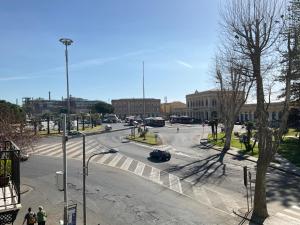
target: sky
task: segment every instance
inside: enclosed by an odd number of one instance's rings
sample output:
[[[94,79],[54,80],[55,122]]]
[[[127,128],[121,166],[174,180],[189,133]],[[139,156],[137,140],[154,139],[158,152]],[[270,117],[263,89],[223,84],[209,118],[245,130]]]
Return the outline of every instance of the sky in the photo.
[[[109,102],[113,99],[128,98],[141,98],[143,94],[142,87],[143,62],[144,60],[145,90],[145,97],[150,98],[159,98],[163,101],[166,96],[168,101],[185,101],[185,95],[192,93],[196,90],[202,91],[216,87],[211,74],[214,54],[217,47],[220,0],[205,1],[195,0],[184,1],[180,0],[89,0],[85,1],[73,0],[53,0],[49,1],[31,0],[22,1],[12,0],[2,0],[0,10],[0,99],[15,103],[17,98],[20,105],[22,97],[47,98],[50,90],[52,99],[60,99],[66,96],[66,80],[64,47],[58,40],[63,37],[70,38],[75,42],[68,48],[69,58],[69,87],[71,96],[94,100],[101,100]]]

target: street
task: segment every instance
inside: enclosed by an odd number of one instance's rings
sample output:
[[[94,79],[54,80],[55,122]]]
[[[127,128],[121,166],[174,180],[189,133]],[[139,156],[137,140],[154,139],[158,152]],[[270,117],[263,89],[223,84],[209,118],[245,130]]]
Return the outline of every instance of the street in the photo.
[[[181,204],[193,204],[203,207],[202,212],[221,214],[228,219],[237,219],[233,212],[247,208],[246,197],[246,190],[243,184],[242,167],[247,165],[251,172],[253,180],[255,179],[255,163],[229,155],[225,155],[223,164],[219,162],[220,152],[207,148],[202,148],[199,144],[200,138],[205,138],[211,129],[207,126],[203,127],[199,125],[170,125],[162,128],[151,128],[152,131],[158,133],[163,141],[163,145],[157,148],[170,150],[172,157],[170,161],[158,163],[148,159],[149,154],[155,147],[150,147],[143,144],[130,142],[125,144],[121,142],[122,138],[129,134],[130,130],[124,131],[107,133],[87,137],[86,149],[88,156],[96,152],[105,152],[110,146],[119,149],[119,153],[113,154],[104,154],[94,157],[91,161],[99,164],[103,164],[110,167],[101,166],[101,172],[113,170],[100,178],[113,182],[108,190],[112,190],[121,183],[119,177],[130,183],[125,185],[136,187],[138,193],[132,192],[138,199],[146,197],[144,193],[151,193],[151,187],[166,191],[160,192],[163,196],[157,196],[164,204],[154,201],[150,194],[148,201],[153,203],[152,207],[164,207],[170,200],[163,201],[163,199],[176,195],[176,201],[182,200]],[[285,210],[292,210],[296,222],[298,218],[297,206],[300,199],[299,186],[300,178],[286,174],[274,169],[270,169],[267,177],[268,203],[270,215],[279,215],[283,218],[292,216]],[[49,158],[57,157],[62,159],[61,138],[51,138],[43,139],[34,150],[34,154],[30,160]],[[67,141],[67,152],[68,158],[82,160],[82,141],[80,137]],[[72,164],[77,164],[78,168],[73,171],[69,169],[71,180],[77,176],[77,181],[73,181],[75,190],[80,189],[75,187],[80,186],[80,161],[71,160]],[[103,182],[97,183],[90,174],[87,181],[89,188],[94,189]],[[205,217],[201,217],[201,219],[193,221],[188,220],[177,224],[199,224]],[[58,168],[49,166],[42,170],[52,169],[51,173],[53,177]],[[123,128],[123,124],[114,124],[113,129]],[[57,165],[61,168],[62,160],[56,160]],[[87,204],[99,207],[97,202],[92,202]],[[165,224],[160,222],[147,221],[151,224]],[[117,183],[112,181],[111,176],[116,176]],[[107,220],[103,220],[108,224],[118,224]],[[80,195],[76,194],[76,201],[80,201]],[[176,132],[176,126],[180,126],[180,132]],[[105,219],[110,214],[103,213]],[[173,213],[177,216],[178,212],[174,209]],[[214,221],[207,220],[210,224]],[[131,223],[127,224],[139,224],[135,222]],[[77,169],[77,174],[73,172]],[[254,186],[253,182],[252,191]]]

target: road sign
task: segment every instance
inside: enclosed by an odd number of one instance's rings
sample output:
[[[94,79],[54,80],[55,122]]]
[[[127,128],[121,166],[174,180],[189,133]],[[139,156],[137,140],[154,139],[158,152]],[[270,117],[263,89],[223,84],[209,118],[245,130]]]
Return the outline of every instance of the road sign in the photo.
[[[77,204],[71,204],[73,205],[69,205],[68,208],[68,225],[76,225],[76,220],[77,208]]]

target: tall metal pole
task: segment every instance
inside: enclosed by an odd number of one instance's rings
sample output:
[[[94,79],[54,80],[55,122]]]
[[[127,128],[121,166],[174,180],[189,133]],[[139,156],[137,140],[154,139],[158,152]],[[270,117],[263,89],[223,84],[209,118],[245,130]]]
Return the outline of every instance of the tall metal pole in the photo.
[[[66,38],[61,38],[59,41],[65,45],[65,54],[66,70],[67,87],[67,108],[68,114],[67,123],[68,127],[67,128],[69,132],[70,130],[70,124],[71,120],[70,115],[70,100],[69,89],[69,85],[68,68],[68,50],[67,46],[72,44],[74,42],[70,39]]]
[[[82,161],[83,165],[82,167],[83,171],[83,225],[86,225],[86,162],[85,164],[86,160],[85,143],[85,136],[86,138],[85,134],[81,134],[83,135],[83,157]]]
[[[64,224],[68,224],[68,205],[67,188],[67,164],[66,143],[66,137],[67,139],[66,132],[66,116],[64,113],[63,118],[63,134],[62,138],[63,154],[63,169],[64,191]]]
[[[68,131],[70,131],[70,120],[71,122],[70,117],[70,102],[69,89],[69,85],[68,70],[68,52],[67,45],[68,47],[67,43],[65,46],[65,50],[66,64],[66,71],[67,87],[67,100],[68,116],[67,124],[68,126]]]
[[[143,62],[143,119],[145,119],[145,96],[144,81],[144,60]]]

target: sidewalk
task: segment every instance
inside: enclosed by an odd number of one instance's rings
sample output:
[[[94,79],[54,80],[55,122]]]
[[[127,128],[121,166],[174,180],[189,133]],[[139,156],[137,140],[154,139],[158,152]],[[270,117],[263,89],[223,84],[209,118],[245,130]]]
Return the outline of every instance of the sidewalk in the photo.
[[[36,214],[38,210],[38,206],[43,206],[48,215],[46,224],[53,225],[59,225],[59,221],[63,218],[63,209],[64,205],[63,198],[63,191],[58,191],[56,186],[54,183],[54,176],[50,176],[46,175],[44,178],[37,180],[33,178],[22,178],[20,187],[22,208],[20,210],[14,223],[15,224],[22,224],[26,213],[30,206]],[[83,224],[82,206],[81,202],[74,201],[74,203],[77,203],[77,225]],[[99,224],[96,213],[89,208],[87,208],[87,213],[89,216],[89,222],[92,224]],[[105,223],[101,222],[101,225],[106,225]]]

